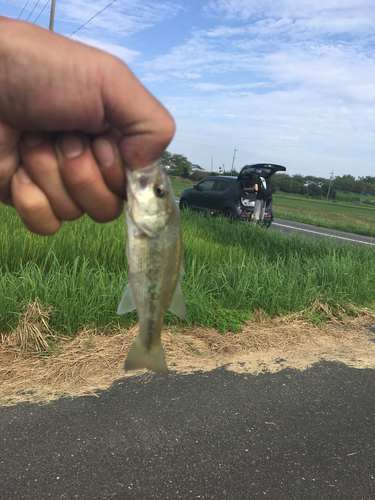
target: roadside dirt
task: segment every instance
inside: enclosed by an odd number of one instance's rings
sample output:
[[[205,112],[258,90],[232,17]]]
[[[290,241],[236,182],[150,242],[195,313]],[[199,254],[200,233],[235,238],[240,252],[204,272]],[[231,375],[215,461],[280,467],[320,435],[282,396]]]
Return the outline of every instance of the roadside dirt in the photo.
[[[266,320],[260,316],[245,325],[242,332],[221,334],[211,329],[192,327],[165,327],[162,333],[162,340],[169,370],[187,374],[196,371],[208,371],[224,366],[227,370],[255,375],[266,371],[276,372],[288,367],[299,370],[304,370],[321,360],[336,361],[358,369],[375,368],[375,318],[367,311],[361,311],[355,318],[339,320],[332,318],[320,327],[313,325],[297,315]],[[20,329],[11,336],[2,336],[0,344],[0,405],[7,406],[25,402],[45,404],[58,398],[88,395],[97,395],[97,391],[106,389],[117,379],[139,375],[141,371],[126,373],[122,369],[126,355],[139,330],[137,326],[125,331],[117,327],[105,332],[87,328],[81,331],[74,340],[63,338],[56,345],[53,353],[42,355],[38,351],[48,345],[47,339],[53,337],[48,326],[49,308],[26,311],[21,322]]]

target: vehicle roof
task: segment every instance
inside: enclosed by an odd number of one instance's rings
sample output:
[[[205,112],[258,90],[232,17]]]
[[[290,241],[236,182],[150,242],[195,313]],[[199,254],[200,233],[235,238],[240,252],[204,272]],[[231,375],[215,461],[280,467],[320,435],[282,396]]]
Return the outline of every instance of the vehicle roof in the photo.
[[[255,164],[248,164],[243,167],[243,168],[248,167],[279,167],[286,170],[286,167],[282,166],[278,164],[268,163],[257,163]]]
[[[237,180],[237,176],[233,176],[219,175],[211,175],[213,176],[208,176],[202,179],[199,182],[209,179],[232,179]]]

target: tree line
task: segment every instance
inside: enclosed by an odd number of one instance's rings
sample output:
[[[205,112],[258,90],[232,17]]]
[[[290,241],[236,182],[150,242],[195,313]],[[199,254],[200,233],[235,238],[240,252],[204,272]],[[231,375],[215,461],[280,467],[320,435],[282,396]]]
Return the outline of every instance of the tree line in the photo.
[[[337,194],[339,191],[342,198],[342,193],[367,194],[375,196],[375,177],[369,176],[356,178],[351,175],[336,176],[332,179],[327,179],[322,177],[308,176],[303,176],[299,173],[292,176],[284,173],[279,173],[272,176],[272,188],[274,192],[278,190],[288,193],[292,193],[316,197],[328,197],[333,200],[337,198]],[[192,164],[183,154],[175,154],[165,151],[162,156],[162,162],[170,175],[173,175],[192,179],[197,181],[208,175],[208,172],[192,172]],[[219,172],[213,172],[209,175],[229,175],[232,173],[224,171],[220,168]],[[238,171],[233,170],[232,175],[238,176]]]
[[[274,188],[284,192],[306,195],[313,197],[327,197],[329,192],[329,199],[336,199],[337,192],[344,193],[364,194],[375,195],[375,177],[369,176],[356,178],[351,175],[336,176],[334,179],[327,179],[322,177],[308,176],[303,176],[299,174],[291,176],[284,174],[276,174],[272,177],[272,181]]]

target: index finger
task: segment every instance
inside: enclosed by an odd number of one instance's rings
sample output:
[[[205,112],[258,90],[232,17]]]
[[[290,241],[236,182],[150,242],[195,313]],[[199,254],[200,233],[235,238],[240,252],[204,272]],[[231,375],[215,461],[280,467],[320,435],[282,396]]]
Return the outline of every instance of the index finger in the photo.
[[[114,79],[110,77],[112,71],[103,75],[103,94],[105,116],[108,123],[119,130],[121,134],[119,142],[119,147],[123,161],[132,169],[142,168],[152,164],[159,159],[172,139],[175,132],[175,123],[172,117],[165,107],[147,90],[124,63],[113,57],[113,73],[118,77]]]

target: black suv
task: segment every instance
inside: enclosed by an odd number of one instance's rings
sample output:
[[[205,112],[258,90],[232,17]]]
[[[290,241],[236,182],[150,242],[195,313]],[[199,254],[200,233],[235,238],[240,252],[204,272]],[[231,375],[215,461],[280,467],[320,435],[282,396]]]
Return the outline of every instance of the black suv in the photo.
[[[247,191],[243,191],[243,188],[252,187],[254,180],[254,172],[257,168],[262,170],[261,176],[266,180],[268,188],[270,184],[269,179],[274,173],[280,171],[286,171],[285,167],[279,165],[263,164],[245,165],[237,177],[227,176],[210,176],[205,178],[191,188],[184,190],[181,195],[179,204],[180,210],[190,208],[196,210],[202,210],[210,212],[213,215],[222,215],[236,220],[247,221],[251,220],[255,202],[255,194]],[[264,225],[269,226],[274,217],[271,197],[265,209]]]

